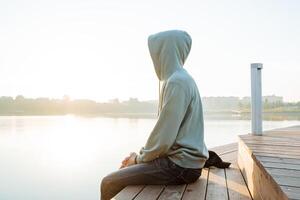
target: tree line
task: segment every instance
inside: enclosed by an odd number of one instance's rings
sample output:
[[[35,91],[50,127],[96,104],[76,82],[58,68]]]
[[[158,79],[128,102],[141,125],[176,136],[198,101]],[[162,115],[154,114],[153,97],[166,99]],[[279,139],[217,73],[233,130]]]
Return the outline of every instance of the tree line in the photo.
[[[71,100],[65,96],[63,99],[37,98],[26,98],[19,94],[16,98],[4,96],[0,97],[0,115],[63,115],[67,114],[90,115],[104,114],[123,113],[155,113],[157,109],[157,105],[152,102],[141,102],[135,99],[130,99],[129,101],[121,102],[100,103],[95,101],[86,99]]]

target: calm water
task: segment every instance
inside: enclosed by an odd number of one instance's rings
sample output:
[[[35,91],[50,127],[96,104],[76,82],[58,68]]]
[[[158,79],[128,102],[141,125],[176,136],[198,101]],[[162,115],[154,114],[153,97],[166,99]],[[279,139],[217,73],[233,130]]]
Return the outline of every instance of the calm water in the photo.
[[[137,119],[115,118],[89,118],[69,116],[64,116],[38,117],[0,117],[0,200],[94,200],[99,199],[99,185],[101,178],[106,174],[118,168],[122,159],[131,151],[138,151],[145,142],[150,131],[155,123],[155,119]],[[244,134],[250,132],[250,121],[232,120],[214,120],[205,122],[205,138],[207,146],[211,147],[236,141],[239,134]],[[295,125],[299,125],[300,121],[266,121],[264,124],[264,130]]]

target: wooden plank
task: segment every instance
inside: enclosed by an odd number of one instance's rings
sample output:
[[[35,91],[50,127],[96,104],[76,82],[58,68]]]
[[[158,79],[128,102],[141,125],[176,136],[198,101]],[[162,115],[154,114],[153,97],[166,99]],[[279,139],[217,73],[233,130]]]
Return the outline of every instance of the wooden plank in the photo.
[[[299,142],[298,140],[294,140],[293,138],[285,137],[281,137],[274,135],[269,134],[269,135],[258,136],[252,135],[248,134],[250,135],[240,135],[240,138],[244,139],[242,140],[247,142],[251,141],[255,141],[268,142],[272,141],[277,142],[287,142],[291,141],[296,143],[300,143]]]
[[[277,156],[285,158],[300,159],[300,154],[297,152],[289,152],[277,150],[267,149],[263,149],[251,148],[251,152],[252,151],[254,155],[263,155],[261,156],[268,155],[277,155]]]
[[[273,152],[270,148],[269,150],[265,149],[252,149],[252,152],[256,155],[257,153],[261,155],[264,155],[265,152],[266,155],[271,154],[276,155],[288,158],[296,159],[300,159],[300,154],[296,152],[289,152],[277,150],[273,150]]]
[[[269,150],[278,151],[300,155],[299,147],[289,146],[272,145],[268,145],[264,144],[265,145],[255,144],[247,144],[247,146],[254,150]]]
[[[279,185],[286,186],[296,187],[300,188],[300,181],[299,177],[293,177],[282,175],[272,175],[272,176]]]
[[[300,155],[295,154],[297,153],[286,152],[282,152],[274,150],[272,153],[272,150],[260,150],[252,149],[253,154],[256,155],[277,155],[278,157],[287,158],[296,159],[300,159]]]
[[[264,156],[256,156],[257,159],[261,161],[270,162],[286,163],[289,164],[299,164],[300,166],[300,160],[298,159],[282,158],[278,157]]]
[[[278,156],[276,157],[281,158],[296,159],[300,159],[299,158],[294,156],[295,155],[281,154],[266,152],[254,152],[252,153],[256,156],[265,156],[274,157]]]
[[[224,169],[212,168],[210,168],[209,171],[208,179],[207,190],[206,199],[210,200],[219,200],[228,199],[227,189],[225,177],[225,173]]]
[[[299,150],[300,144],[300,143],[298,144],[290,142],[282,143],[284,142],[274,142],[270,141],[266,142],[258,141],[249,141],[244,143],[248,145],[249,146],[254,146],[252,147],[258,146],[256,147],[262,146],[270,148],[282,149],[287,150],[285,149],[293,150],[298,148]]]
[[[291,187],[287,186],[282,186],[283,191],[287,194],[288,194],[289,198],[292,199],[296,200],[300,200],[300,188]]]
[[[113,196],[112,200],[131,200],[135,198],[143,189],[146,186],[142,185],[131,185],[133,186],[128,186],[125,188],[114,197]]]
[[[294,164],[273,162],[261,161],[262,165],[265,167],[269,167],[276,168],[285,169],[296,170],[300,170],[300,165]]]
[[[287,176],[296,177],[300,178],[300,171],[294,170],[285,169],[281,169],[273,168],[265,167],[265,168],[269,174],[273,175],[271,176],[278,175],[283,175]]]
[[[289,137],[291,135],[299,135],[300,133],[300,131],[298,130],[280,130],[276,129],[278,130],[274,130],[272,131],[266,132],[266,135],[277,136],[284,136]]]
[[[300,142],[284,141],[275,141],[269,140],[270,141],[259,140],[250,140],[246,141],[244,140],[247,145],[249,144],[249,145],[253,144],[251,145],[262,145],[273,146],[284,147],[282,148],[289,147],[300,147]]]
[[[245,178],[246,183],[249,190],[253,199],[256,200],[262,200],[262,198],[257,188],[258,186],[254,184],[254,177],[252,177],[252,174],[254,174],[253,170],[253,163],[247,157],[243,155],[244,156],[239,155],[241,154],[239,151],[238,156],[238,165],[241,170],[242,173],[244,178]]]
[[[228,190],[229,199],[236,200],[248,200],[252,199],[246,184],[238,167],[236,166],[238,165],[233,164],[231,167],[225,170],[227,186]]]
[[[164,189],[166,187],[163,185],[147,185],[138,195],[134,200],[153,200],[157,199]]]
[[[299,144],[290,142],[274,142],[270,141],[266,142],[258,141],[249,141],[245,142],[245,143],[250,146],[251,145],[255,145],[259,146],[258,145],[271,147],[284,148],[292,149],[295,148],[299,148],[300,146],[300,142]]]
[[[270,142],[280,142],[284,143],[288,142],[292,142],[296,144],[299,144],[300,141],[293,138],[285,137],[273,136],[269,135],[257,136],[252,135],[248,134],[250,135],[240,135],[239,137],[246,143],[253,141]]]
[[[298,155],[287,152],[273,151],[273,152],[270,150],[254,150],[256,149],[252,150],[252,151],[255,156],[257,155],[268,156],[272,156],[277,155],[279,157],[283,158],[300,159],[300,155]]]
[[[164,190],[161,195],[160,195],[158,200],[180,200],[182,197],[186,187],[186,185],[168,185]]]
[[[300,141],[300,140],[299,136],[300,132],[296,131],[298,132],[273,132],[268,135],[264,135],[267,136],[273,137],[275,136],[281,138],[287,138],[291,139],[291,138],[295,140]]]
[[[253,198],[254,199],[262,199],[283,200],[287,200],[288,198],[285,194],[280,187],[271,176],[255,158],[255,156],[252,156],[251,149],[250,151],[241,139],[239,143],[238,164],[247,182],[247,184]]]
[[[188,184],[188,185],[184,193],[182,200],[205,200],[206,189],[207,185],[208,177],[208,169],[202,169],[202,173],[200,179],[195,182],[191,184]]]
[[[300,152],[299,146],[300,142],[300,132],[277,132],[274,134],[270,132],[266,137],[264,136],[260,138],[258,137],[246,136],[248,137],[243,138],[247,146],[253,153],[254,159],[258,162],[257,164],[262,166],[262,167],[280,187],[283,192],[291,199],[295,199],[300,192],[298,188],[300,188],[300,160],[299,156]]]
[[[292,130],[274,129],[275,130],[267,131],[266,130],[266,135],[272,135],[270,136],[276,135],[276,136],[278,135],[285,136],[289,137],[289,135],[298,135],[300,134],[300,130]]]

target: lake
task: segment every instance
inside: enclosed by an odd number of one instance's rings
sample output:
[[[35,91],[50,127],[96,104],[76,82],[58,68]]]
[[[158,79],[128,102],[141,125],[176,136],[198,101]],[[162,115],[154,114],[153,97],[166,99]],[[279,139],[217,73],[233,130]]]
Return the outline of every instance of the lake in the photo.
[[[137,151],[144,145],[149,134],[156,121],[155,119],[141,119],[67,116],[2,116],[0,119],[0,200],[95,200],[99,199],[99,185],[102,177],[113,170],[117,170],[123,158],[131,151]],[[205,140],[208,147],[212,147],[237,141],[237,135],[249,133],[251,128],[250,120],[207,120],[205,123]],[[263,126],[265,130],[295,125],[299,125],[300,121],[264,121]]]

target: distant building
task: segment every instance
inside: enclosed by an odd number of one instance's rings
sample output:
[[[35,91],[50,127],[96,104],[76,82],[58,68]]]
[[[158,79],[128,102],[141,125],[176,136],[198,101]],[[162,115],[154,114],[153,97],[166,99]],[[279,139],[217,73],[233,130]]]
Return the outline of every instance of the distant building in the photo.
[[[234,110],[238,108],[240,99],[238,98],[240,97],[203,97],[202,100],[202,102],[206,110]]]
[[[119,99],[117,98],[109,100],[109,103],[116,104],[120,103]]]
[[[283,103],[283,97],[279,96],[272,95],[270,96],[263,96],[262,99],[263,97],[263,102],[268,103]]]
[[[135,102],[133,103],[139,102],[138,98],[131,98],[130,97],[129,102]]]
[[[138,98],[129,98],[129,100],[127,101],[125,101],[122,103],[131,104],[139,103],[139,102]]]
[[[262,98],[262,102],[265,103],[283,103],[283,97],[281,96],[272,95],[268,96],[263,96]],[[245,104],[249,104],[251,101],[251,97],[244,97],[241,99],[241,103]]]

